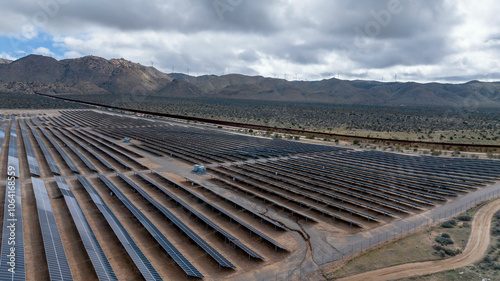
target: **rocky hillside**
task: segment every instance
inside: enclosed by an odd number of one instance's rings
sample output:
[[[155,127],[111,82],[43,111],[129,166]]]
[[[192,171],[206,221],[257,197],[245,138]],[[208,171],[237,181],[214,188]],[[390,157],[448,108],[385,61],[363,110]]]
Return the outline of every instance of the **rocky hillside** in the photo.
[[[157,95],[175,97],[202,97],[307,102],[320,102],[342,104],[389,105],[396,106],[426,105],[477,106],[500,106],[500,83],[488,83],[473,81],[464,84],[416,83],[386,83],[371,81],[330,79],[319,81],[306,82],[233,74],[220,76],[210,75],[195,77],[177,73],[165,74],[152,67],[148,67],[122,59],[106,59],[93,56],[58,61],[50,57],[31,55],[12,62],[5,60],[0,65],[0,91],[31,93],[35,91],[52,94],[134,94]]]
[[[58,61],[50,57],[31,55],[7,64],[0,65],[0,90],[14,92],[20,91],[27,92],[37,91],[52,94],[107,94],[136,93],[159,94],[169,84],[174,81],[171,77],[152,67],[148,67],[122,59],[107,60],[103,58],[92,56]],[[176,88],[185,86],[187,92],[191,88],[182,81],[179,81],[175,84],[182,84]],[[179,89],[175,89],[177,93],[183,92]]]
[[[0,64],[8,64],[12,62],[11,60],[4,59],[0,58]]]

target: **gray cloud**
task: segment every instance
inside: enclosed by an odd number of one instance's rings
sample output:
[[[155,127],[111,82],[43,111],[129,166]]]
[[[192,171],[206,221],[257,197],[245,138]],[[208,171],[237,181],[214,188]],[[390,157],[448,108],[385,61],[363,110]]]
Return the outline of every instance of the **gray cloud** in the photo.
[[[257,0],[153,0],[149,1],[129,0],[88,1],[78,0],[24,0],[8,2],[0,12],[0,35],[23,34],[23,27],[34,24],[34,15],[46,13],[46,23],[35,26],[36,30],[50,35],[58,47],[67,50],[67,57],[76,53],[100,55],[107,58],[123,57],[145,64],[152,62],[163,71],[170,71],[174,64],[177,71],[219,74],[228,71],[272,76],[271,73],[302,73],[311,77],[325,77],[327,73],[350,73],[351,78],[379,79],[397,72],[411,80],[435,77],[456,81],[468,77],[480,77],[487,67],[478,60],[478,56],[486,58],[487,54],[478,54],[477,46],[484,46],[484,52],[499,49],[499,35],[488,31],[484,24],[495,19],[494,12],[485,16],[483,22],[476,16],[484,14],[484,10],[494,10],[495,1],[474,6],[466,1],[451,2],[443,0],[429,1],[389,0],[380,1],[356,0],[323,1]],[[57,7],[43,4],[61,2]],[[481,36],[473,37],[475,27]],[[460,28],[465,31],[462,38],[459,32]],[[476,74],[468,72],[476,68]],[[500,72],[499,68],[488,72]]]

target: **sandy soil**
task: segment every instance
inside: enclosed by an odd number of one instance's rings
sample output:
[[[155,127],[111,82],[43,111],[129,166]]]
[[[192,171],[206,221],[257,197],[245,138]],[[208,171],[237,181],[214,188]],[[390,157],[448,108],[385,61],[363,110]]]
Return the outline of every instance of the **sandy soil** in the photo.
[[[490,238],[491,221],[494,215],[500,208],[500,200],[496,200],[481,208],[476,214],[472,223],[472,232],[463,254],[454,257],[446,260],[412,263],[385,268],[356,275],[341,279],[339,280],[389,280],[419,275],[429,274],[453,269],[462,267],[476,262],[482,258],[489,246]]]

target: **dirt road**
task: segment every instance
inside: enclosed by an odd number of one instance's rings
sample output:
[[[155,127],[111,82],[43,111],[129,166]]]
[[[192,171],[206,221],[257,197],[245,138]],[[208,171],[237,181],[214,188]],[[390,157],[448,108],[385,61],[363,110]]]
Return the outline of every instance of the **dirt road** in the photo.
[[[453,269],[465,266],[479,261],[484,255],[488,248],[490,241],[490,231],[492,218],[496,211],[500,210],[500,198],[482,207],[475,215],[472,225],[472,232],[466,247],[463,253],[459,255],[449,259],[438,261],[419,262],[399,265],[363,273],[340,279],[338,279],[344,281],[365,280],[390,280],[418,275],[424,275]]]

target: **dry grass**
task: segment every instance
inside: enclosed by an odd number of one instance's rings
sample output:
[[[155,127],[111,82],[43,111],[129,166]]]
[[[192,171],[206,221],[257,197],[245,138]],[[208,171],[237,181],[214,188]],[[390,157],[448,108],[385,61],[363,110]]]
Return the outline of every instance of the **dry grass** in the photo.
[[[434,238],[444,232],[449,233],[455,244],[446,247],[450,249],[465,248],[471,229],[470,227],[463,227],[461,221],[454,228],[446,229],[440,226],[436,226],[426,231],[410,235],[406,237],[390,243],[380,248],[368,251],[353,259],[340,269],[328,275],[328,279],[335,279],[373,270],[390,266],[412,262],[435,260],[442,259],[431,246],[436,243]]]

